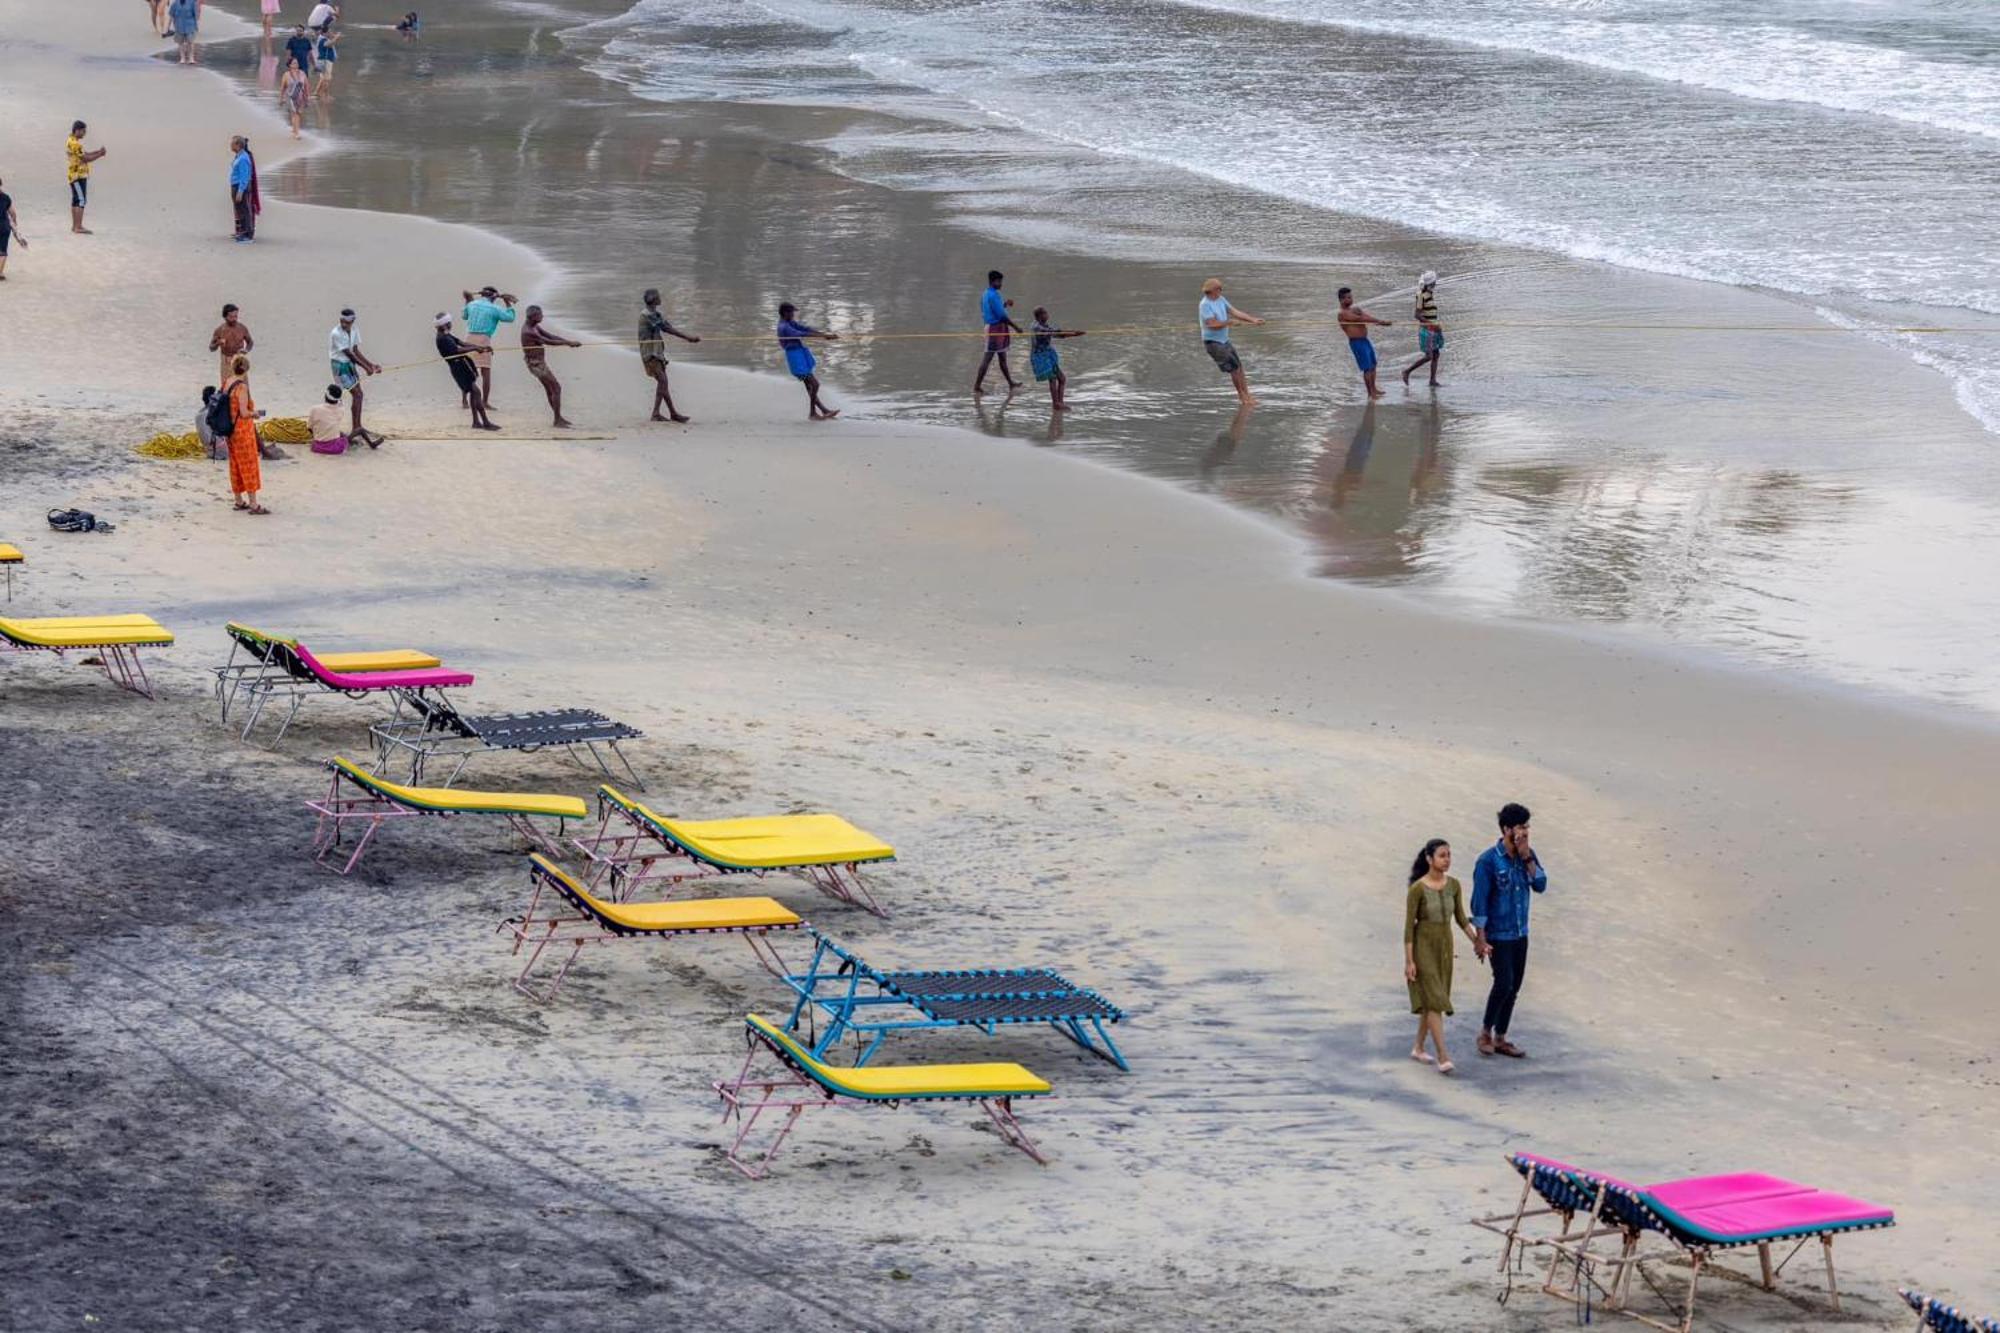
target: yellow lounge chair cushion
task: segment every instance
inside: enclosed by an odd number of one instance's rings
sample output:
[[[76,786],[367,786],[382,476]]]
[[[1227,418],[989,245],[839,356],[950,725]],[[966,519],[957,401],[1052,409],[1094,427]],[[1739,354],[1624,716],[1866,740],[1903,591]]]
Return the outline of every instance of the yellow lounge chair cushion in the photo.
[[[336,757],[332,762],[347,776],[361,786],[399,804],[422,810],[455,813],[490,813],[531,815],[580,820],[587,816],[588,808],[583,799],[555,794],[485,792],[445,788],[411,787],[389,782],[362,770],[348,760]]]
[[[113,623],[104,619],[62,618],[48,620],[0,618],[0,635],[26,646],[56,648],[165,645],[175,642],[172,633],[148,618],[138,617],[131,623]]]
[[[586,904],[598,917],[630,930],[651,933],[743,929],[762,927],[793,927],[802,924],[802,918],[769,897],[617,903],[601,900],[541,853],[532,853],[531,862],[557,881],[578,901]]]
[[[15,563],[25,561],[25,556],[20,549],[8,543],[0,543],[0,563]]]
[[[330,671],[337,673],[359,673],[430,669],[442,666],[441,658],[413,649],[398,649],[340,653],[314,653],[317,660]],[[246,637],[266,643],[282,644],[287,647],[296,647],[296,640],[273,635],[237,622],[229,622],[227,628]]]
[[[747,1021],[769,1040],[785,1048],[791,1058],[825,1084],[842,1094],[868,1100],[886,1100],[906,1097],[1039,1095],[1051,1092],[1051,1085],[1021,1065],[1007,1062],[850,1068],[828,1065],[813,1058],[798,1042],[766,1019],[752,1013]]]
[[[337,673],[364,673],[430,669],[442,666],[441,658],[417,650],[399,649],[342,653],[314,653],[316,658],[327,670]]]
[[[56,617],[41,617],[17,623],[28,623],[44,629],[99,628],[162,628],[152,616],[140,614]]]
[[[703,859],[725,867],[744,869],[777,869],[808,865],[841,864],[894,859],[894,848],[838,816],[829,814],[767,816],[701,821],[669,820],[607,784],[600,790],[610,800],[663,831],[670,838]]]

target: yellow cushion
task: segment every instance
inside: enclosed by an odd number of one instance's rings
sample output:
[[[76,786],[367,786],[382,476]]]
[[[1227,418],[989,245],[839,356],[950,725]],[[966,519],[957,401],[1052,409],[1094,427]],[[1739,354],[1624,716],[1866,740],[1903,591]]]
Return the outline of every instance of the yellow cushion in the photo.
[[[24,561],[25,557],[19,548],[7,543],[0,543],[0,563],[11,563]]]
[[[704,858],[726,866],[760,869],[820,864],[840,864],[893,858],[893,848],[832,813],[695,821],[654,819],[675,839]]]
[[[433,655],[409,649],[340,653],[314,653],[317,660],[330,671],[338,673],[362,673],[428,669],[442,666],[441,659]]]
[[[826,1085],[848,1096],[876,1100],[930,1096],[997,1096],[1046,1094],[1052,1090],[1050,1084],[1021,1065],[1006,1062],[850,1068],[828,1065],[813,1058],[797,1041],[766,1019],[752,1013],[746,1021],[768,1039],[785,1048],[791,1057]]]
[[[171,644],[175,639],[171,633],[148,618],[138,617],[135,623],[109,623],[102,619],[93,621],[86,618],[59,618],[55,620],[13,619],[0,618],[0,634],[20,644],[37,647],[64,648],[159,645]]]
[[[531,862],[565,885],[570,892],[602,919],[633,930],[651,933],[798,926],[803,919],[769,897],[617,903],[601,900],[541,853],[531,854]]]
[[[588,815],[587,805],[582,799],[563,795],[472,791],[458,789],[409,787],[386,781],[361,769],[343,758],[336,757],[332,762],[347,776],[362,786],[400,804],[424,810],[457,813],[494,813],[531,815],[580,820]]]
[[[41,617],[12,623],[30,624],[43,629],[63,629],[97,627],[126,628],[162,628],[152,616],[140,614],[118,615],[57,617]]]

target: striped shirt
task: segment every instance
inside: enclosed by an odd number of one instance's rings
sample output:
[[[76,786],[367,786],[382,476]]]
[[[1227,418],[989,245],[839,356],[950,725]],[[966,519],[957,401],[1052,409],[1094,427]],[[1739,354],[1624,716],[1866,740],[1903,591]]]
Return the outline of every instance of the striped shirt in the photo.
[[[1419,291],[1416,307],[1416,319],[1421,323],[1438,323],[1439,317],[1433,289],[1425,288]]]

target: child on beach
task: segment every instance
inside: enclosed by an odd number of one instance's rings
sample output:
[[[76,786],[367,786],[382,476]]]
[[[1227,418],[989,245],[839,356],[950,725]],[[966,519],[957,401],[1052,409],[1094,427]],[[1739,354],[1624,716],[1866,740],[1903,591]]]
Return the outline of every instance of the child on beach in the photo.
[[[787,301],[779,306],[779,320],[776,331],[780,347],[784,351],[789,371],[805,386],[809,402],[809,420],[830,420],[839,415],[838,410],[825,407],[819,396],[820,384],[815,375],[816,360],[804,340],[810,338],[838,340],[838,334],[820,331],[796,321],[797,307]]]
[[[1062,330],[1049,323],[1049,316],[1046,307],[1037,307],[1033,312],[1030,367],[1036,381],[1048,384],[1052,401],[1052,411],[1065,412],[1064,392],[1066,385],[1066,375],[1061,368],[1059,355],[1054,345],[1054,340],[1084,336],[1084,330]]]

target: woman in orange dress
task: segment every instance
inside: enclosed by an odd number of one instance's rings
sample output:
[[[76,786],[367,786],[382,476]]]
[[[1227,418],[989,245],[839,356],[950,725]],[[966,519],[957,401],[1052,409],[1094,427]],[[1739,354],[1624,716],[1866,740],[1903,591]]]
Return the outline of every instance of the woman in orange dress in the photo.
[[[250,365],[248,357],[239,355],[232,363],[233,375],[223,387],[230,400],[233,427],[228,446],[230,487],[235,498],[235,508],[257,516],[270,513],[258,500],[261,483],[257,421],[265,414],[255,408],[247,382]]]

